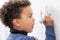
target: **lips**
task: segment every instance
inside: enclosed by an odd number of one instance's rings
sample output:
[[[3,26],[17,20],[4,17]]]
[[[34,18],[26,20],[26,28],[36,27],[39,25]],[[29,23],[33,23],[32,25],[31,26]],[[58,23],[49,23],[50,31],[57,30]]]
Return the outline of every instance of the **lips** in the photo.
[[[34,24],[33,23],[32,28],[34,28]]]

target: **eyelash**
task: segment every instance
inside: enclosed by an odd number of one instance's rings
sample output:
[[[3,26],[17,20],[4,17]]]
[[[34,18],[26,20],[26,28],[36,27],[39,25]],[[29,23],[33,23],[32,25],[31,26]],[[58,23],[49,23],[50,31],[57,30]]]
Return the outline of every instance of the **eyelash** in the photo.
[[[31,17],[33,16],[28,16]]]
[[[32,16],[33,15],[29,16],[31,19]]]

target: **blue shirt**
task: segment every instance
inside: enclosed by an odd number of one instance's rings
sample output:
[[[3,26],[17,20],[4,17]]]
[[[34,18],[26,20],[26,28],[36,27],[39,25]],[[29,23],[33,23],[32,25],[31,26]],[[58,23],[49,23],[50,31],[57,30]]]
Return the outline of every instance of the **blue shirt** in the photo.
[[[11,33],[8,38],[7,40],[36,40],[34,39],[36,38],[32,37],[22,34],[17,34]],[[56,40],[55,35],[54,28],[51,26],[47,26],[46,29],[46,40]]]
[[[46,29],[46,40],[56,40],[54,29],[54,27],[52,26],[47,26]]]
[[[10,34],[7,40],[35,40],[34,37],[27,36],[22,34]]]

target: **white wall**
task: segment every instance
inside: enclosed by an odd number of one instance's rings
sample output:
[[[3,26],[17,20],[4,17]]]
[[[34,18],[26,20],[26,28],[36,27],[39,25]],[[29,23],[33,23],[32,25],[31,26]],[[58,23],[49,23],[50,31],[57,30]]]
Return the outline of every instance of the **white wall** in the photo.
[[[51,16],[54,21],[54,25],[56,37],[56,40],[60,40],[60,0],[46,0],[46,3],[48,7],[48,11],[51,15]]]
[[[33,16],[35,18],[35,25],[34,25],[34,29],[33,29],[32,33],[30,33],[27,35],[34,36],[40,39],[39,40],[45,40],[45,28],[44,25],[40,23],[40,20],[41,20],[41,10],[42,10],[44,16],[45,15],[45,7],[47,6],[48,8],[48,12],[51,13],[51,17],[52,17],[52,19],[54,20],[55,23],[55,32],[56,32],[56,37],[57,37],[57,40],[60,40],[59,36],[60,37],[60,27],[59,27],[60,25],[59,25],[60,22],[59,22],[60,19],[59,19],[60,16],[59,14],[60,14],[60,5],[59,4],[60,4],[60,0],[30,0],[32,4],[31,6],[32,6],[32,9],[33,9]],[[5,40],[5,38],[7,38],[7,36],[9,35],[9,29],[4,27],[3,24],[1,24],[1,21],[0,24],[1,26],[0,26],[0,40]],[[3,4],[3,2],[7,1],[7,0],[2,0],[0,1],[0,5],[2,5]],[[0,6],[1,7],[1,6]]]
[[[55,3],[54,3],[51,13],[52,11],[52,18],[54,19],[55,23],[55,29],[57,40],[60,40],[60,4],[59,6],[60,2],[60,1],[55,1]]]

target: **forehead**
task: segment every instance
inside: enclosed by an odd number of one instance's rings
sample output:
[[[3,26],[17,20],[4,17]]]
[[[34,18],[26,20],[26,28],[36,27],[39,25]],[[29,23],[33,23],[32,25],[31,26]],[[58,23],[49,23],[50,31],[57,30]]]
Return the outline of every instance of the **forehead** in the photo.
[[[32,13],[32,8],[29,6],[25,7],[22,9],[22,14],[28,14]]]

